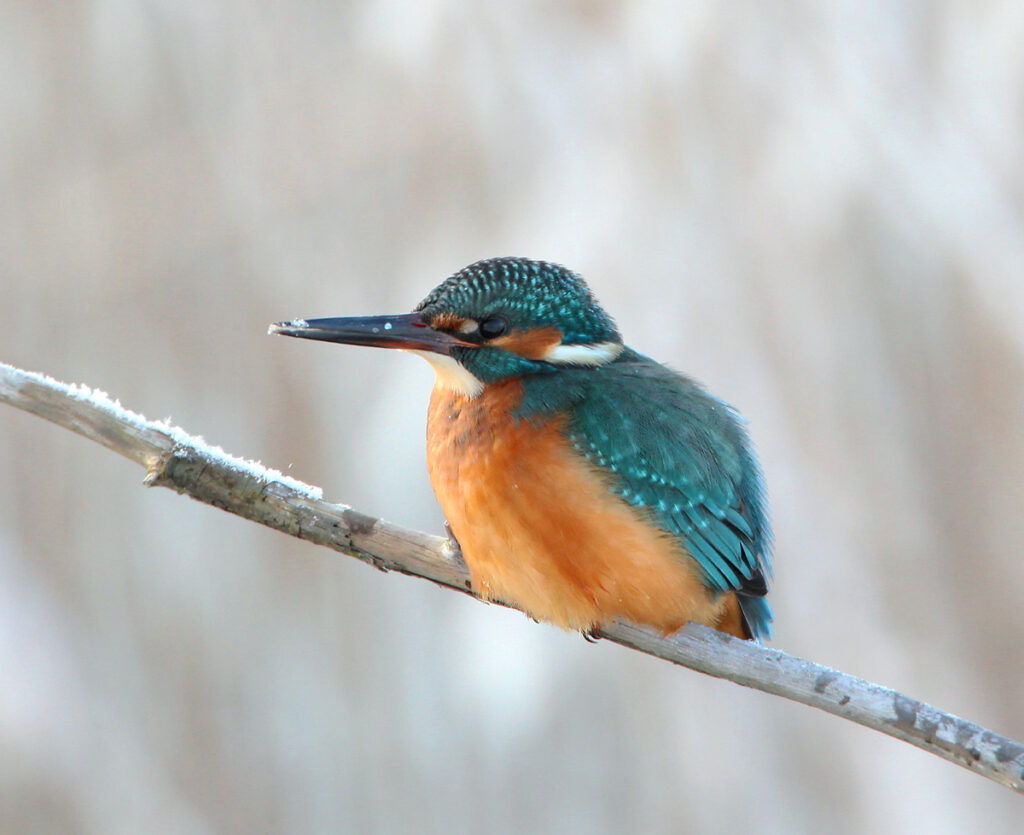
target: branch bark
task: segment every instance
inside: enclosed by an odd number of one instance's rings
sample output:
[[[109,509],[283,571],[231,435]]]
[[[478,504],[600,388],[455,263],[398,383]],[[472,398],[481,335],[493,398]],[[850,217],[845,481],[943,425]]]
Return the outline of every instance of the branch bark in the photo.
[[[412,530],[364,514],[348,506],[324,502],[320,490],[248,461],[236,458],[167,423],[151,421],[124,408],[102,392],[64,383],[0,363],[0,400],[76,432],[146,467],[144,485],[165,487],[291,535],[335,549],[382,569],[424,578],[440,585],[474,596],[465,564],[447,539]],[[691,624],[667,639],[630,624],[616,622],[601,630],[597,636],[691,669],[812,706],[901,739],[1024,794],[1024,745],[890,689],[802,659]]]

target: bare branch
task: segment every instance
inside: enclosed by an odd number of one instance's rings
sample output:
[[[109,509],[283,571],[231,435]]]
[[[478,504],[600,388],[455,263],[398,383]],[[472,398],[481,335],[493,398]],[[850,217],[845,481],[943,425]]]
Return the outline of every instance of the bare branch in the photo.
[[[248,461],[238,459],[167,423],[150,421],[125,409],[99,392],[0,364],[0,400],[70,429],[146,467],[145,485],[169,487],[188,496],[292,535],[333,548],[379,568],[414,575],[473,596],[467,568],[446,539],[411,530],[322,499],[320,490]],[[693,623],[668,639],[626,623],[611,623],[598,636],[680,665],[818,708],[901,739],[1024,794],[1024,745],[889,689],[773,649],[737,639]]]

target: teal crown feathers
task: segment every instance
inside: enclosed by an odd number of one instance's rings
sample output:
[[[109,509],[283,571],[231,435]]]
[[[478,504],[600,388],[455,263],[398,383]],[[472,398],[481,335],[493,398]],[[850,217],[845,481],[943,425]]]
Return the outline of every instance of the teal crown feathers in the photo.
[[[621,337],[611,317],[601,308],[583,279],[574,272],[554,263],[509,257],[478,261],[462,269],[448,278],[432,291],[415,309],[429,319],[441,312],[478,320],[496,316],[504,317],[512,328],[523,331],[551,326],[561,332],[563,344],[594,344],[621,341]]]

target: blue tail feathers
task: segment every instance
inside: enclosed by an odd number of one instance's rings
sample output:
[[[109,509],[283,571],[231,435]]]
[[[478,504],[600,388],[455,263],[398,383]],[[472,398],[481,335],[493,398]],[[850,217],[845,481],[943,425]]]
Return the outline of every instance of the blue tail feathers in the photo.
[[[759,641],[771,639],[773,632],[772,626],[773,614],[771,607],[765,598],[738,594],[738,600],[745,624],[752,638]]]

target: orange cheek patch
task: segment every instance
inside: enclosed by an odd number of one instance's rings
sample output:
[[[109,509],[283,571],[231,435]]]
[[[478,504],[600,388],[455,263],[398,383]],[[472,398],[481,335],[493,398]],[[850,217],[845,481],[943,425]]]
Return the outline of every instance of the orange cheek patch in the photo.
[[[506,335],[493,340],[489,344],[497,346],[531,360],[543,360],[551,349],[561,344],[563,333],[552,326],[524,331],[513,331]]]
[[[429,322],[430,327],[437,330],[458,331],[465,322],[465,319],[449,312],[442,312]]]

